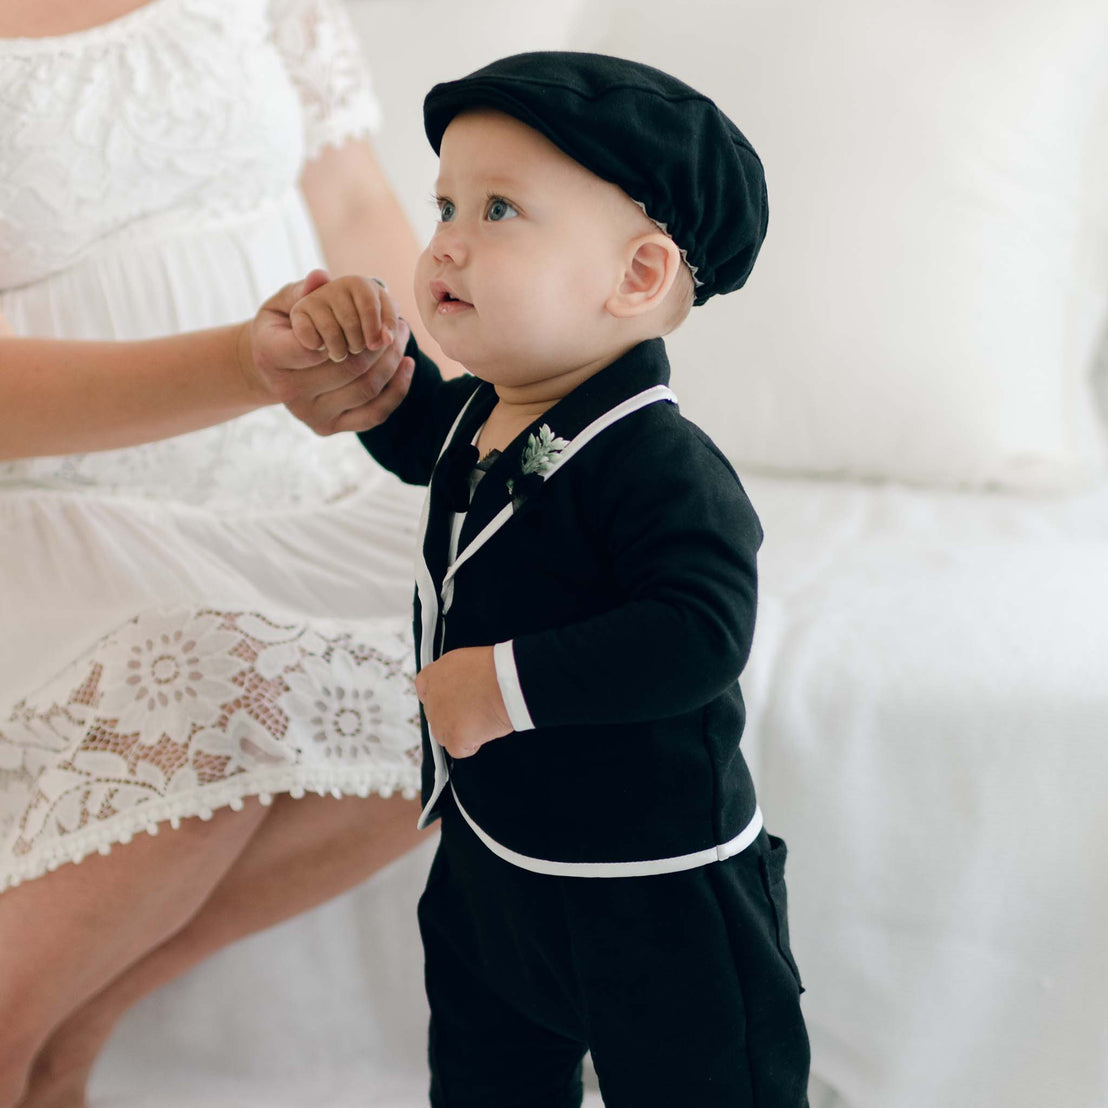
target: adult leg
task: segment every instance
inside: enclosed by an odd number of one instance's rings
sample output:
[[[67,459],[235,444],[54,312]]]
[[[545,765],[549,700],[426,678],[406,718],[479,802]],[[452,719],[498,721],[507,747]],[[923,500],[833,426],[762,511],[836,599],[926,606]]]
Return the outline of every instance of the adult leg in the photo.
[[[419,805],[399,796],[337,799],[310,795],[298,800],[281,794],[274,801],[270,814],[188,923],[92,997],[57,1027],[36,1058],[22,1108],[80,1108],[92,1066],[122,1015],[140,998],[184,972],[223,946],[305,911],[352,887],[411,849],[426,833],[415,830]]]
[[[106,856],[94,855],[79,865],[65,864],[56,871],[0,893],[0,1108],[10,1108],[20,1101],[33,1059],[52,1029],[140,957],[178,930],[194,915],[268,815],[267,808],[252,802],[241,811],[221,810],[209,821],[185,820],[179,830],[152,836],[143,835]]]

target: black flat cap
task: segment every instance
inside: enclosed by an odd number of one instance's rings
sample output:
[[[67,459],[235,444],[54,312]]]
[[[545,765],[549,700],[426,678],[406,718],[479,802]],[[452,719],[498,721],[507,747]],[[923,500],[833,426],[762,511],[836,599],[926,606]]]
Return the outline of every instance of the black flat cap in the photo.
[[[437,154],[448,123],[460,112],[480,106],[499,110],[534,128],[592,173],[619,186],[665,229],[684,252],[698,282],[695,303],[702,304],[715,294],[733,291],[745,283],[767,230],[768,206],[762,163],[745,137],[709,98],[654,67],[610,56],[580,52],[531,52],[500,59],[461,79],[435,85],[424,100],[425,131]]]

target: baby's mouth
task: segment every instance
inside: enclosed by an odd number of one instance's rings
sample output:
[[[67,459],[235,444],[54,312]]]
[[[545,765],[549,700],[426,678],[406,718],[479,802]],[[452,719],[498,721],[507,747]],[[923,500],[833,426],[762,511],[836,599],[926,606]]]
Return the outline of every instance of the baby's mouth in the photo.
[[[431,287],[431,292],[435,300],[435,315],[444,316],[454,316],[473,307],[469,300],[463,300],[460,296],[455,296],[450,289],[436,281]]]
[[[442,281],[434,281],[431,285],[431,291],[436,301],[436,311],[441,314],[450,314],[473,307],[472,303],[464,300],[457,296]]]

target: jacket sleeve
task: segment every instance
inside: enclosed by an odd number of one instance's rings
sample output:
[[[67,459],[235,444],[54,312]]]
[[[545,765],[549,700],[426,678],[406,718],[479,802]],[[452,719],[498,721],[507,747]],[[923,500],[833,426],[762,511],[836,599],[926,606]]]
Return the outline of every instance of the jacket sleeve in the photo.
[[[630,723],[682,714],[704,706],[737,680],[751,648],[756,604],[756,554],[762,535],[760,524],[733,470],[716,448],[689,424],[670,424],[625,444],[625,449],[606,452],[603,481],[605,518],[599,533],[617,586],[618,602],[608,611],[580,622],[520,636],[512,640],[508,677],[535,727],[582,724]]]
[[[428,485],[443,443],[457,414],[479,384],[478,379],[468,375],[444,381],[436,365],[418,347],[413,336],[407,345],[405,354],[414,358],[416,364],[409,390],[404,400],[385,422],[367,431],[358,432],[359,439],[375,460],[408,484]]]

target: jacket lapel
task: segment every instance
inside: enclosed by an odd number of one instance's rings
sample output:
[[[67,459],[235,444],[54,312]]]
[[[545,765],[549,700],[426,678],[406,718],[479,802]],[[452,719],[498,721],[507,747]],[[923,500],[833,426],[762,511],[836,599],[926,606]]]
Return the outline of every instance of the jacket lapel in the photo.
[[[586,381],[544,413],[510,443],[492,465],[477,486],[459,538],[460,552],[510,502],[509,481],[516,487],[524,476],[523,462],[532,437],[538,443],[544,426],[550,429],[552,437],[568,442],[599,417],[629,398],[655,385],[668,384],[669,365],[662,339],[654,339],[640,344]],[[462,439],[461,428],[453,441],[469,442],[480,424],[474,421],[469,438]],[[493,405],[483,410],[481,422],[486,418]]]
[[[452,464],[457,464],[458,449],[469,445],[496,403],[496,395],[492,386],[483,382],[475,392],[449,440],[445,443],[431,478],[429,493],[429,510],[422,548],[424,561],[436,588],[440,590],[447,568],[450,534],[455,507],[453,489],[460,475],[449,471]]]
[[[430,481],[421,523],[422,537],[421,558],[416,561],[416,634],[419,653],[419,669],[434,658],[438,631],[442,618],[441,601],[442,584],[446,573],[453,508],[449,476],[439,469],[452,447],[470,442],[496,402],[495,391],[484,383],[469,398],[443,448]],[[425,715],[421,712],[423,740],[423,757],[421,781],[424,806],[418,822],[420,828],[426,827],[434,817],[438,801],[450,776],[444,751],[430,732]]]

